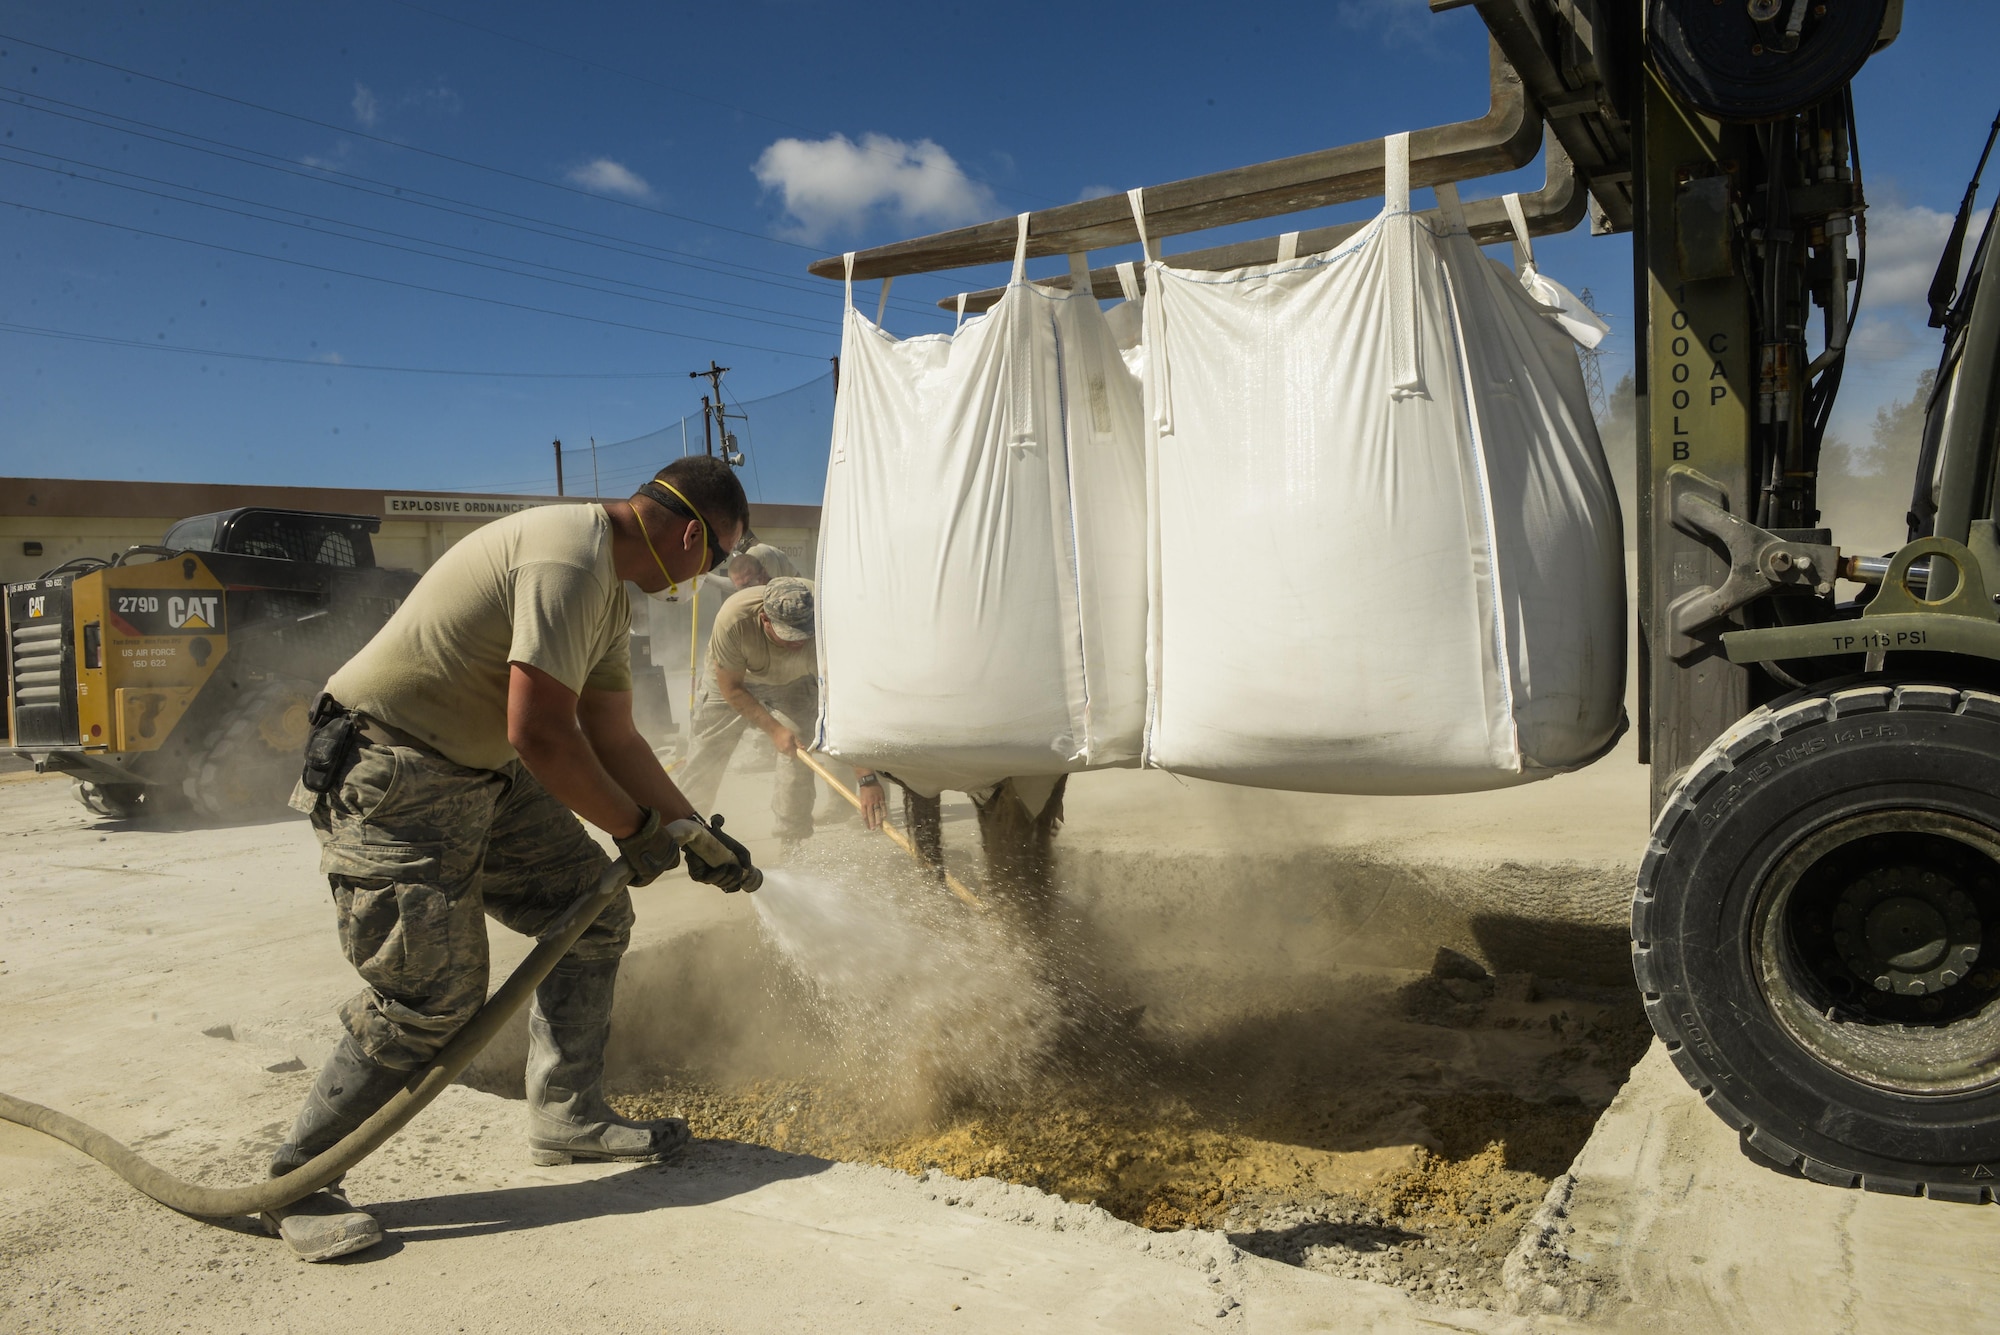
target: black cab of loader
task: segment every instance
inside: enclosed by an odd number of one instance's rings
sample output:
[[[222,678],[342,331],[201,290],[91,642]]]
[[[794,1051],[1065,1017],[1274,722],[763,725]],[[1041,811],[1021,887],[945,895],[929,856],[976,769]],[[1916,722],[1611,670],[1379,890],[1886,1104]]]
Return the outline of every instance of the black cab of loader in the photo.
[[[138,546],[109,559],[82,558],[5,590],[11,753],[74,776],[79,800],[102,815],[129,816],[143,807],[188,802],[205,815],[220,816],[275,810],[290,791],[306,731],[306,710],[325,679],[381,627],[417,580],[414,572],[377,567],[371,538],[382,522],[371,516],[245,507],[182,519],[155,545]]]
[[[371,535],[380,528],[380,521],[366,516],[253,507],[241,507],[183,519],[170,528],[159,546],[169,551],[188,551],[246,556],[344,568],[375,568]]]

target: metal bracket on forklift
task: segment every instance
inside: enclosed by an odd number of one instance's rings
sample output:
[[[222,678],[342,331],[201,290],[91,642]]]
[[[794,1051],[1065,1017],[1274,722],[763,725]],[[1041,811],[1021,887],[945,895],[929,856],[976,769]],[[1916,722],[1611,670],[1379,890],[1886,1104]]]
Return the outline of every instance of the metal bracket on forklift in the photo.
[[[1840,558],[1838,549],[1830,544],[1794,540],[1760,527],[1729,512],[1727,494],[1721,485],[1688,465],[1675,465],[1668,470],[1666,481],[1672,521],[1683,533],[1719,542],[1727,552],[1731,570],[1722,584],[1689,590],[1671,603],[1668,619],[1673,638],[1670,651],[1677,659],[1701,651],[1708,643],[1695,635],[1756,598],[1770,594],[1829,595],[1833,590]]]
[[[1730,662],[1749,663],[1863,653],[1866,671],[1881,671],[1887,652],[1953,653],[2000,661],[2000,609],[1991,590],[2000,589],[2000,538],[1993,520],[1973,522],[1968,545],[1934,535],[1907,544],[1891,558],[1878,591],[1857,619],[1729,632],[1721,638]]]

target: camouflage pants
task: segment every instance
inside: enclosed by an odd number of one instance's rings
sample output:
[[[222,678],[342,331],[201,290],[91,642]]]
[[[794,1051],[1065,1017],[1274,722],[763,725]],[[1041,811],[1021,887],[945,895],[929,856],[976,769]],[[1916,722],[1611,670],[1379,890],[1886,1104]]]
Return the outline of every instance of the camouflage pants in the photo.
[[[486,1001],[490,968],[485,914],[524,935],[539,936],[596,884],[610,861],[577,819],[516,761],[497,771],[465,768],[427,750],[361,741],[339,783],[307,808],[322,847],[321,868],[330,882],[342,948],[367,985],[341,1008],[341,1020],[371,1058],[391,1069],[410,1070],[426,1064]],[[571,960],[617,959],[625,952],[634,918],[630,897],[621,891],[570,950]],[[302,806],[314,796],[300,786],[293,803]]]
[[[690,728],[692,741],[689,757],[672,775],[677,787],[700,814],[710,813],[725,770],[749,722],[723,698],[711,682],[694,701]],[[779,755],[773,778],[772,810],[776,819],[775,836],[786,841],[809,838],[813,832],[812,814],[817,792],[813,773],[794,758]],[[818,686],[816,678],[811,677],[780,687],[748,686],[749,693],[774,717],[809,743],[813,735],[818,713]]]
[[[1063,823],[1067,775],[1060,775],[1044,789],[1045,780],[1007,778],[994,785],[967,793],[974,803],[985,862],[987,894],[1008,916],[1033,931],[1045,935],[1052,925],[1055,903],[1053,839]],[[942,877],[944,871],[941,799],[918,793],[889,776],[902,789],[904,826],[923,861]]]

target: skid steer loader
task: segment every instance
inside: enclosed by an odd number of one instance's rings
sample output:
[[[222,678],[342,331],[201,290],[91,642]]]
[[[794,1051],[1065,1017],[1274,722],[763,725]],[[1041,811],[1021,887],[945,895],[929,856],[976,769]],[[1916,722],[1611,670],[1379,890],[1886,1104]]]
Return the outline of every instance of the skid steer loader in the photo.
[[[327,677],[379,629],[417,581],[415,572],[376,567],[371,539],[381,523],[374,517],[251,507],[191,517],[173,526],[157,546],[141,546],[107,559],[80,557],[32,581],[5,586],[6,656],[11,751],[42,770],[72,774],[78,799],[97,814],[122,818],[185,803],[207,817],[256,816],[281,810],[296,777],[310,703]]]

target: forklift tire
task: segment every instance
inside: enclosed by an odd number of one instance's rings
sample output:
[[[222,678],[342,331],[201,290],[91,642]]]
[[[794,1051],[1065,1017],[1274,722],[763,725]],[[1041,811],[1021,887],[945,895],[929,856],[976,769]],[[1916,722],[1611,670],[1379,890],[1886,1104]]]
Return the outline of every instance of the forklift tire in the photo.
[[[301,772],[303,746],[310,728],[305,720],[315,688],[295,681],[276,678],[247,688],[223,715],[208,745],[192,754],[183,788],[192,806],[201,815],[214,819],[260,819],[285,814],[287,801]]]
[[[134,818],[147,808],[146,791],[142,784],[105,784],[76,778],[73,782],[73,794],[80,803],[97,815],[122,820]]]
[[[1946,685],[1874,682],[1779,701],[1739,720],[1691,767],[1661,811],[1639,873],[1632,923],[1634,969],[1650,1021],[1682,1076],[1758,1156],[1820,1183],[1969,1203],[1992,1200],[2000,1171],[2000,695]]]

